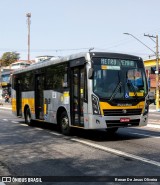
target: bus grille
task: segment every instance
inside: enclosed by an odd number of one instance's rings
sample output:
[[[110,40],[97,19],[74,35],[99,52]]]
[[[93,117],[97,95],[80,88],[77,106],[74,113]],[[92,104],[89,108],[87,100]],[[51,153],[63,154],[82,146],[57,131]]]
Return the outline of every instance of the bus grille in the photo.
[[[142,113],[142,109],[105,109],[103,110],[104,116],[125,116],[136,115],[140,115]]]
[[[139,126],[140,119],[136,119],[134,120],[130,120],[130,122],[122,123],[121,124],[119,120],[106,120],[106,124],[108,128],[111,127],[124,127],[135,126]]]

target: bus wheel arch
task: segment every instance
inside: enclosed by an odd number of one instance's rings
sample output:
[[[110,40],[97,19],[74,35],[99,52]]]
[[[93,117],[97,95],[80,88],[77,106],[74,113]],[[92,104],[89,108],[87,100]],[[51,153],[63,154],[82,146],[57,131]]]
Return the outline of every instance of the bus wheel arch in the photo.
[[[57,112],[57,119],[58,127],[64,135],[70,135],[71,129],[70,125],[69,124],[70,121],[68,115],[67,111],[64,107],[60,107]]]
[[[31,113],[30,109],[28,105],[26,105],[24,109],[24,111],[25,123],[29,125],[30,127],[32,124]]]

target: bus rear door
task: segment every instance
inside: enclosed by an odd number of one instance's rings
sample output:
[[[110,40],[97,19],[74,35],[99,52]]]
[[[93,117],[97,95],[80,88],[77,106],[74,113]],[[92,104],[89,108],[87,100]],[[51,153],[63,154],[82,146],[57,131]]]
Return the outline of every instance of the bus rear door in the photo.
[[[36,119],[44,120],[44,97],[43,93],[44,89],[44,75],[42,74],[37,74],[35,77],[35,111]]]

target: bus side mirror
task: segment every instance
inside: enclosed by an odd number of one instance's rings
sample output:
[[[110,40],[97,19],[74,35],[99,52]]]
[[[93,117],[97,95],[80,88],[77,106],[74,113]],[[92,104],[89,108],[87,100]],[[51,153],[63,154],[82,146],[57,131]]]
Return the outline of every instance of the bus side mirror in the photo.
[[[88,79],[93,79],[94,71],[94,69],[92,68],[90,68],[88,74]]]

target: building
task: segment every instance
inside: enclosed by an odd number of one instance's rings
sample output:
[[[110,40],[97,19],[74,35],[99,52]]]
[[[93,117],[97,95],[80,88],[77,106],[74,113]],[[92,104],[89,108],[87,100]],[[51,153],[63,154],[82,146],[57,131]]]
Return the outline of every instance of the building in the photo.
[[[156,67],[156,61],[157,63],[156,59],[147,59],[149,60],[144,60],[144,64],[146,69],[147,76],[149,81],[150,90],[155,92],[156,88],[156,73],[155,75]],[[160,59],[159,61],[159,74],[160,72]],[[160,81],[159,79],[159,83],[160,85]]]
[[[6,94],[10,96],[11,94],[11,76],[13,71],[19,69],[24,68],[30,65],[31,65],[31,63],[35,62],[33,61],[28,62],[27,60],[19,60],[13,63],[9,66],[5,67],[2,67],[0,73],[0,103],[1,103]]]
[[[10,69],[14,69],[13,70],[27,67],[27,66],[31,65],[32,62],[31,61],[29,62],[26,60],[19,60],[15,62],[10,65]]]
[[[2,92],[2,97],[4,98],[6,94],[10,96],[11,96],[11,80],[12,70],[3,70],[3,72],[1,74],[1,85],[2,89],[1,94]]]
[[[35,63],[36,63],[47,60],[51,59],[51,58],[55,56],[43,55],[45,56],[37,56],[35,59]]]

